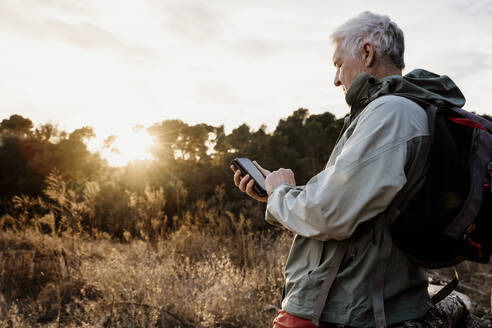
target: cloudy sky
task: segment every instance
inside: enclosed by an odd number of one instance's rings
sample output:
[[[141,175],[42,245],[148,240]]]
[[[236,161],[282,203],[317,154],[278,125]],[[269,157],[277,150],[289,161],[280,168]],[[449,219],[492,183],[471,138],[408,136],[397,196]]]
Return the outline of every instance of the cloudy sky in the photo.
[[[492,114],[492,0],[383,1],[275,0],[132,0],[0,0],[0,120],[16,113],[32,119],[35,124],[51,121],[67,132],[86,125],[92,126],[100,139],[110,134],[124,134],[137,124],[148,126],[166,119],[178,118],[190,123],[224,124],[227,132],[245,121],[255,129],[265,122],[271,132],[280,118],[287,116],[299,107],[307,107],[313,114],[329,111],[341,118],[347,111],[342,90],[333,86],[334,69],[331,60],[333,49],[328,36],[336,26],[365,10],[388,14],[405,32],[407,70],[422,68],[450,76],[461,88],[467,98],[466,108],[481,113]]]

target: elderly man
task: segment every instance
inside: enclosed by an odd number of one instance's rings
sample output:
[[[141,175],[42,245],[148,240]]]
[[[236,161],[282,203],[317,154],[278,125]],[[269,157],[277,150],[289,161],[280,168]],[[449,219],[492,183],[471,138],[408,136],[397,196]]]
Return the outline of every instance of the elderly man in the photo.
[[[239,189],[255,199],[267,203],[266,221],[279,224],[296,233],[285,268],[285,282],[282,309],[274,322],[274,327],[305,327],[338,325],[357,327],[385,326],[423,317],[432,306],[427,290],[427,277],[425,271],[407,258],[392,242],[389,225],[407,205],[408,201],[422,185],[425,178],[425,165],[430,143],[426,112],[414,102],[402,96],[411,96],[427,100],[441,99],[458,106],[464,105],[464,97],[454,83],[446,76],[441,76],[422,70],[416,70],[402,77],[404,45],[403,31],[388,17],[368,12],[364,12],[336,29],[331,38],[336,48],[333,57],[336,72],[334,85],[342,87],[350,112],[341,135],[324,170],[309,180],[305,186],[296,186],[294,174],[290,169],[281,169],[271,172],[260,167],[266,177],[265,183],[268,197],[261,198],[252,191],[254,181],[235,170],[234,180]]]

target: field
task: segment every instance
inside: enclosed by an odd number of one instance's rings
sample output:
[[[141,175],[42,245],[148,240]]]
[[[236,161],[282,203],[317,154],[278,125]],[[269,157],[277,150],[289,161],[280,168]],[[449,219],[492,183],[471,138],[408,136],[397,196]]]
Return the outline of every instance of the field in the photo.
[[[214,235],[183,227],[174,233],[166,240],[151,242],[132,240],[125,243],[115,242],[104,238],[92,239],[74,235],[57,237],[26,231],[20,233],[0,232],[1,254],[1,301],[2,316],[1,327],[54,327],[58,326],[143,327],[268,327],[276,313],[282,285],[282,270],[289,246],[289,234],[283,234],[275,238],[271,233],[255,234],[242,234],[234,238]]]
[[[237,236],[226,236],[184,227],[167,238],[153,242],[138,240],[131,240],[122,243],[109,240],[103,235],[93,238],[81,235],[52,236],[29,230],[18,232],[0,232],[1,260],[1,288],[0,300],[1,314],[0,327],[270,327],[280,301],[281,288],[283,280],[282,271],[292,236],[288,233],[242,233]],[[487,268],[465,263],[460,266],[466,287],[481,290],[484,294],[462,289],[476,301],[476,314],[483,315],[490,309],[487,303],[490,299],[491,273]],[[441,270],[441,276],[445,276],[446,272]]]

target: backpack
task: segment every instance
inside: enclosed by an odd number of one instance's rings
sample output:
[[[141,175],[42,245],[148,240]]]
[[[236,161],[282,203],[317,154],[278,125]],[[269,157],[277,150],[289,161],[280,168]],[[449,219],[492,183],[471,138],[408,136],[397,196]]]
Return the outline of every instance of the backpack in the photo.
[[[407,207],[401,212],[393,206],[388,209],[391,238],[384,239],[374,276],[372,297],[375,323],[376,327],[386,327],[383,292],[384,288],[385,273],[391,253],[392,241],[413,260],[425,268],[441,268],[455,265],[464,260],[468,260],[481,263],[488,263],[492,252],[492,189],[491,185],[492,169],[492,122],[440,100],[430,103],[421,99],[408,96],[404,96],[420,105],[427,113],[431,138],[431,146],[426,165],[428,170],[426,180],[421,188],[410,201]],[[455,269],[456,277],[431,298],[432,303],[436,304],[452,292],[458,286],[458,275]]]
[[[425,268],[438,268],[452,266],[464,260],[488,264],[492,251],[492,189],[491,185],[492,163],[492,122],[464,110],[441,101],[430,103],[411,97],[406,97],[416,102],[427,111],[431,136],[431,148],[427,163],[428,171],[426,180],[423,186],[410,202],[408,206],[391,225],[392,237],[396,245],[410,257]]]

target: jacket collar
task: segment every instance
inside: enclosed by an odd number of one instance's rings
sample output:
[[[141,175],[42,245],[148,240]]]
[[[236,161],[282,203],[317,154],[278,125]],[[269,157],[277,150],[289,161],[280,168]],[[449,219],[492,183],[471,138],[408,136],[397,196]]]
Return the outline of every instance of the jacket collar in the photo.
[[[346,101],[350,108],[350,120],[352,120],[372,101],[381,96],[386,95],[410,96],[431,102],[435,100],[441,100],[458,107],[463,107],[465,103],[465,98],[460,90],[452,80],[447,75],[440,75],[421,69],[415,69],[404,76],[394,75],[387,76],[379,80],[365,72],[361,73],[357,76],[348,90],[345,97]]]
[[[370,103],[371,99],[371,91],[375,89],[380,82],[376,78],[364,72],[357,76],[347,91],[345,99],[350,108],[350,114],[349,116],[351,121]]]

